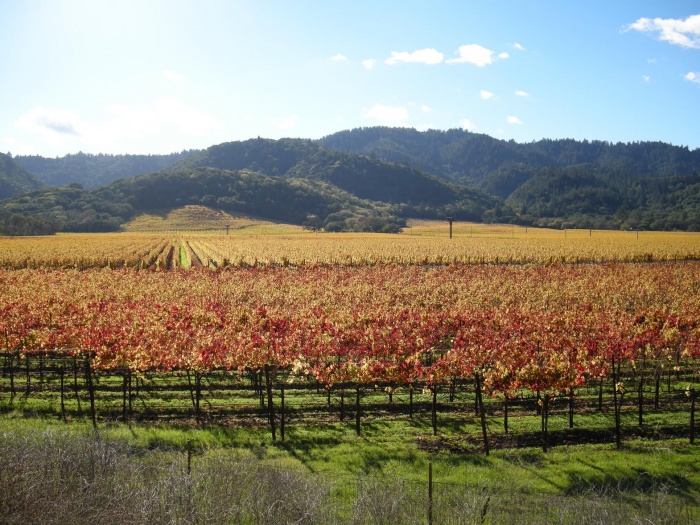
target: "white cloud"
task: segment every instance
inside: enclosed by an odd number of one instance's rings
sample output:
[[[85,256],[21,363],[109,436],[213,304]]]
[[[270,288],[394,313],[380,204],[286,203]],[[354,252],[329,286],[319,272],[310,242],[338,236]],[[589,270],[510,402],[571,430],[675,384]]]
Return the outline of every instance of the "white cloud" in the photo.
[[[494,63],[494,52],[478,44],[461,45],[457,50],[458,58],[447,60],[447,63],[470,63],[479,67],[481,67]]]
[[[86,130],[87,126],[77,113],[71,110],[59,109],[49,109],[41,107],[36,107],[26,114],[21,116],[16,123],[16,127],[21,130],[42,135],[45,139],[57,136],[70,137],[80,137]]]
[[[428,48],[410,52],[391,52],[390,58],[386,59],[385,63],[392,65],[401,62],[411,63],[438,64],[443,61],[444,55],[433,48]]]
[[[633,30],[643,32],[656,33],[659,39],[682,47],[700,49],[700,15],[692,15],[685,19],[641,18],[625,27],[626,31]]]
[[[481,90],[480,93],[480,97],[484,100],[488,100],[496,96],[495,95],[495,94],[491,92],[485,90]]]
[[[459,121],[460,126],[464,129],[468,131],[472,131],[476,129],[478,127],[468,119],[464,118]]]
[[[528,97],[531,95],[527,92],[522,90],[518,90],[514,92],[516,96],[523,97]]]
[[[422,105],[421,107],[421,111],[427,113],[432,111],[432,109],[430,106],[426,105]]]
[[[507,119],[508,124],[513,125],[518,125],[522,124],[522,122],[518,117],[514,116],[508,116]]]
[[[404,108],[377,104],[369,109],[363,109],[362,112],[364,118],[374,120],[384,125],[393,126],[404,126],[409,117],[408,111]]]
[[[682,77],[686,80],[695,83],[700,84],[700,73],[690,72]]]
[[[373,69],[377,62],[377,60],[372,58],[364,60],[362,62],[363,67],[369,70]]]
[[[648,75],[643,75],[642,80],[645,83],[651,83],[651,77]]]
[[[513,45],[514,48],[519,51],[525,51],[525,47],[523,47],[520,43],[516,42]]]
[[[299,115],[290,115],[279,119],[273,119],[271,122],[273,126],[279,130],[284,131],[292,130],[296,127],[299,120]]]
[[[80,151],[110,153],[147,153],[170,152],[193,147],[193,137],[204,137],[215,131],[223,128],[223,124],[213,115],[196,109],[176,97],[166,97],[147,104],[137,106],[116,104],[106,107],[106,117],[100,121],[88,121],[76,112],[71,110],[38,107],[21,116],[14,126],[27,137],[24,141],[39,142],[45,146],[42,151],[50,150],[59,155]]]
[[[505,52],[503,52],[498,55],[499,60],[500,59],[508,59],[510,57],[509,53]]]
[[[342,61],[346,61],[347,59],[347,57],[345,55],[341,54],[336,54],[330,58],[331,61],[335,61],[337,62]]]
[[[162,73],[163,78],[171,82],[176,83],[180,83],[184,81],[185,77],[171,70],[164,70]]]

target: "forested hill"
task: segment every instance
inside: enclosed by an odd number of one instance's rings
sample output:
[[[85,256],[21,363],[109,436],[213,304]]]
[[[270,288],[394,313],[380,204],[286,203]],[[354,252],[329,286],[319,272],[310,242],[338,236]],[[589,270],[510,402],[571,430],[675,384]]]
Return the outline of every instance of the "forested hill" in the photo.
[[[10,199],[0,202],[0,231],[25,233],[38,230],[97,231],[113,230],[140,213],[194,204],[280,221],[321,227],[327,230],[396,231],[410,217],[516,223],[559,228],[591,228],[700,231],[700,150],[653,142],[614,145],[602,141],[545,140],[522,145],[460,130],[419,132],[415,130],[378,127],[341,132],[317,141],[301,139],[254,139],[220,144],[204,150],[164,156],[70,155],[61,159],[21,158],[27,165],[45,166],[44,177],[70,177],[73,187],[36,190],[41,184],[8,156],[0,156],[0,187]],[[121,179],[93,190],[101,177]],[[150,172],[133,178],[133,173],[145,170]]]
[[[0,200],[8,198],[35,190],[43,185],[40,180],[17,163],[11,156],[0,153]]]
[[[602,141],[544,140],[523,144],[461,130],[436,131],[432,130],[422,132],[406,128],[371,127],[339,132],[321,139],[318,143],[337,150],[359,153],[374,158],[400,162],[456,183],[472,186],[488,194],[504,200],[505,208],[518,222],[554,227],[633,228],[663,230],[700,230],[700,150],[658,142],[610,143]]]
[[[406,217],[443,218],[449,214],[463,220],[480,220],[488,213],[493,214],[503,207],[498,199],[405,166],[353,154],[328,150],[313,141],[294,139],[272,140],[254,139],[249,141],[225,143],[195,154],[159,172],[122,179],[90,191],[77,184],[66,187],[47,188],[0,203],[0,226],[6,233],[19,234],[52,227],[59,231],[112,231],[140,213],[168,210],[190,204],[203,205],[233,213],[245,214],[276,221],[303,224],[328,231],[360,231],[397,232],[404,225]]]
[[[591,164],[606,174],[623,174],[627,177],[670,177],[700,172],[700,149],[695,150],[660,142],[611,143],[603,141],[578,141],[570,139],[551,140],[547,139],[529,143],[501,140],[482,134],[456,129],[446,131],[430,130],[422,132],[408,128],[370,127],[338,132],[320,139],[319,143],[329,148],[346,151],[402,163],[451,180],[494,188],[493,177],[514,169],[522,171],[525,166],[531,171],[539,168],[566,167],[583,164]]]
[[[126,155],[92,154],[78,153],[55,158],[47,158],[39,156],[16,156],[15,160],[33,174],[47,186],[65,186],[77,183],[86,188],[95,188],[109,184],[116,180],[159,171],[168,166],[196,152],[197,149],[164,155]]]
[[[286,139],[274,140],[257,138],[245,141],[224,143],[207,149],[167,168],[164,172],[172,172],[184,169],[210,167],[227,170],[247,170],[260,173],[274,178],[303,179],[312,182],[324,182],[362,199],[382,202],[396,207],[398,214],[407,217],[441,218],[450,213],[463,220],[481,220],[483,213],[498,206],[500,201],[483,193],[407,166],[365,156],[328,149],[313,141],[300,139]]]

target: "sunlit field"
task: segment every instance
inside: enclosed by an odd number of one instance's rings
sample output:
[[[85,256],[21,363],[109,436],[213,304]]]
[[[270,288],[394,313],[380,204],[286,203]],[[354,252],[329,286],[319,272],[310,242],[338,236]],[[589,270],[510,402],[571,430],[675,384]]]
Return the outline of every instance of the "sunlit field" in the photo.
[[[62,234],[50,237],[0,238],[0,267],[8,269],[48,267],[59,268],[121,267],[168,269],[196,266],[220,267],[237,266],[370,265],[383,263],[444,265],[449,264],[531,264],[678,261],[700,259],[700,233],[581,230],[557,230],[505,225],[489,225],[461,222],[453,222],[451,239],[448,221],[410,221],[401,234],[343,233],[312,232],[297,226],[229,217],[209,218],[202,222],[180,222],[176,215],[164,223],[168,229],[155,228],[156,217],[143,217],[129,224],[127,229],[150,231],[106,234]],[[203,231],[202,224],[211,228]]]

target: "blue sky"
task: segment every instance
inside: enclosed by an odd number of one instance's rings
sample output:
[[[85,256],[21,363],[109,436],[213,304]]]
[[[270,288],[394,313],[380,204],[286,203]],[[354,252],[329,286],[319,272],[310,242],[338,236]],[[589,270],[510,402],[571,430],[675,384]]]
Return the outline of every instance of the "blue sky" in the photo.
[[[399,1],[271,0],[0,0],[0,97],[0,152],[59,156],[70,153],[167,153],[260,136],[318,138],[341,130],[374,125],[405,126],[421,130],[461,128],[519,142],[563,138],[629,142],[655,140],[700,149],[700,3],[696,0],[521,0]]]

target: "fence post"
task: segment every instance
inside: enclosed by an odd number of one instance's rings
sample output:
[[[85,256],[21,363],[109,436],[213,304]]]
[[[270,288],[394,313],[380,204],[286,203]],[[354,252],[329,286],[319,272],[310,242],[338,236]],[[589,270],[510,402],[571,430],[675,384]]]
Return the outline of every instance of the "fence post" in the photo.
[[[90,403],[90,414],[96,437],[99,440],[98,428],[96,418],[95,395],[95,391],[93,379],[93,373],[90,360],[91,358],[91,353],[87,352],[85,359],[85,371],[86,381],[89,393]]]

